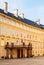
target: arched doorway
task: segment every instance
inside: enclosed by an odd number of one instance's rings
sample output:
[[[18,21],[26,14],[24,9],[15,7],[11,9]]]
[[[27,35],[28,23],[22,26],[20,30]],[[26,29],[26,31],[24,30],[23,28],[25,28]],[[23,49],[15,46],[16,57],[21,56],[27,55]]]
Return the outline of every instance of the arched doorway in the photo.
[[[24,56],[23,51],[24,53],[24,48],[25,44],[22,40],[22,45],[18,47],[20,48],[17,48],[17,58],[23,58]]]

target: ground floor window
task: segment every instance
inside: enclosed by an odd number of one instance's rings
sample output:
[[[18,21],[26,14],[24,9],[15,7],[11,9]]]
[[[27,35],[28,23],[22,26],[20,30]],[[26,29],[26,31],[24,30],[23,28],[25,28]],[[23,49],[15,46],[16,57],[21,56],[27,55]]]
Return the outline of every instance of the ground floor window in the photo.
[[[4,46],[4,40],[1,40],[1,46]]]

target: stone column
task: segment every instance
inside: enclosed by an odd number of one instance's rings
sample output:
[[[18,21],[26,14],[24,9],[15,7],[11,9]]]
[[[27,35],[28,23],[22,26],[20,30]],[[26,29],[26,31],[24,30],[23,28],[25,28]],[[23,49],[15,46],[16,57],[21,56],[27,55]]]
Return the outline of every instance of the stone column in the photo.
[[[21,58],[23,58],[23,48],[21,48]]]
[[[9,59],[9,49],[6,49],[6,58]]]

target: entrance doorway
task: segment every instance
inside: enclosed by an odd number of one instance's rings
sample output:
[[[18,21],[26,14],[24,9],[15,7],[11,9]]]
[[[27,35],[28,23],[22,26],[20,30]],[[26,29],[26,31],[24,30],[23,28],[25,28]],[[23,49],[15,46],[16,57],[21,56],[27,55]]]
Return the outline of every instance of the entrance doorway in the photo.
[[[23,58],[23,48],[19,48],[18,50],[17,48],[17,58]]]
[[[23,49],[21,49],[21,58],[23,58]]]
[[[17,49],[17,58],[20,58],[20,49]]]
[[[30,42],[27,49],[27,55],[28,59],[30,57],[32,57],[32,44]]]

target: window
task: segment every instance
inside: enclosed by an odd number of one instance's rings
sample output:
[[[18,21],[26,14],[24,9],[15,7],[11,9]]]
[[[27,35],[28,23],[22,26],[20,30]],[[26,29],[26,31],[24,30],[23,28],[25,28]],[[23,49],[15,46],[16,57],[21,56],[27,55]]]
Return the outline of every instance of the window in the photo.
[[[31,40],[31,36],[30,34],[30,38]]]
[[[22,24],[20,24],[20,28],[23,28]]]
[[[29,30],[28,26],[26,29]]]
[[[7,25],[10,21],[9,18],[8,20],[6,20]]]
[[[10,30],[9,28],[6,32],[7,35],[10,35]]]
[[[0,16],[0,22],[2,20]]]
[[[18,45],[18,40],[16,40],[16,45]]]
[[[34,52],[37,54],[37,51]]]
[[[21,36],[22,38],[22,34],[21,32]]]
[[[1,28],[1,34],[4,34],[4,28]]]
[[[1,21],[4,22],[4,18],[2,18]]]
[[[32,52],[34,55],[34,50]]]
[[[4,46],[4,40],[1,40],[1,46]]]
[[[15,25],[14,20],[13,22],[12,20],[11,25]]]
[[[16,23],[16,26],[19,27],[20,26],[19,23]]]
[[[16,32],[16,36],[18,36],[18,32]]]
[[[29,37],[28,33],[27,35],[27,39]]]
[[[14,31],[12,31],[12,35],[14,36]]]
[[[16,43],[18,43],[18,40],[16,40]]]
[[[26,26],[24,26],[25,31],[26,30]]]

